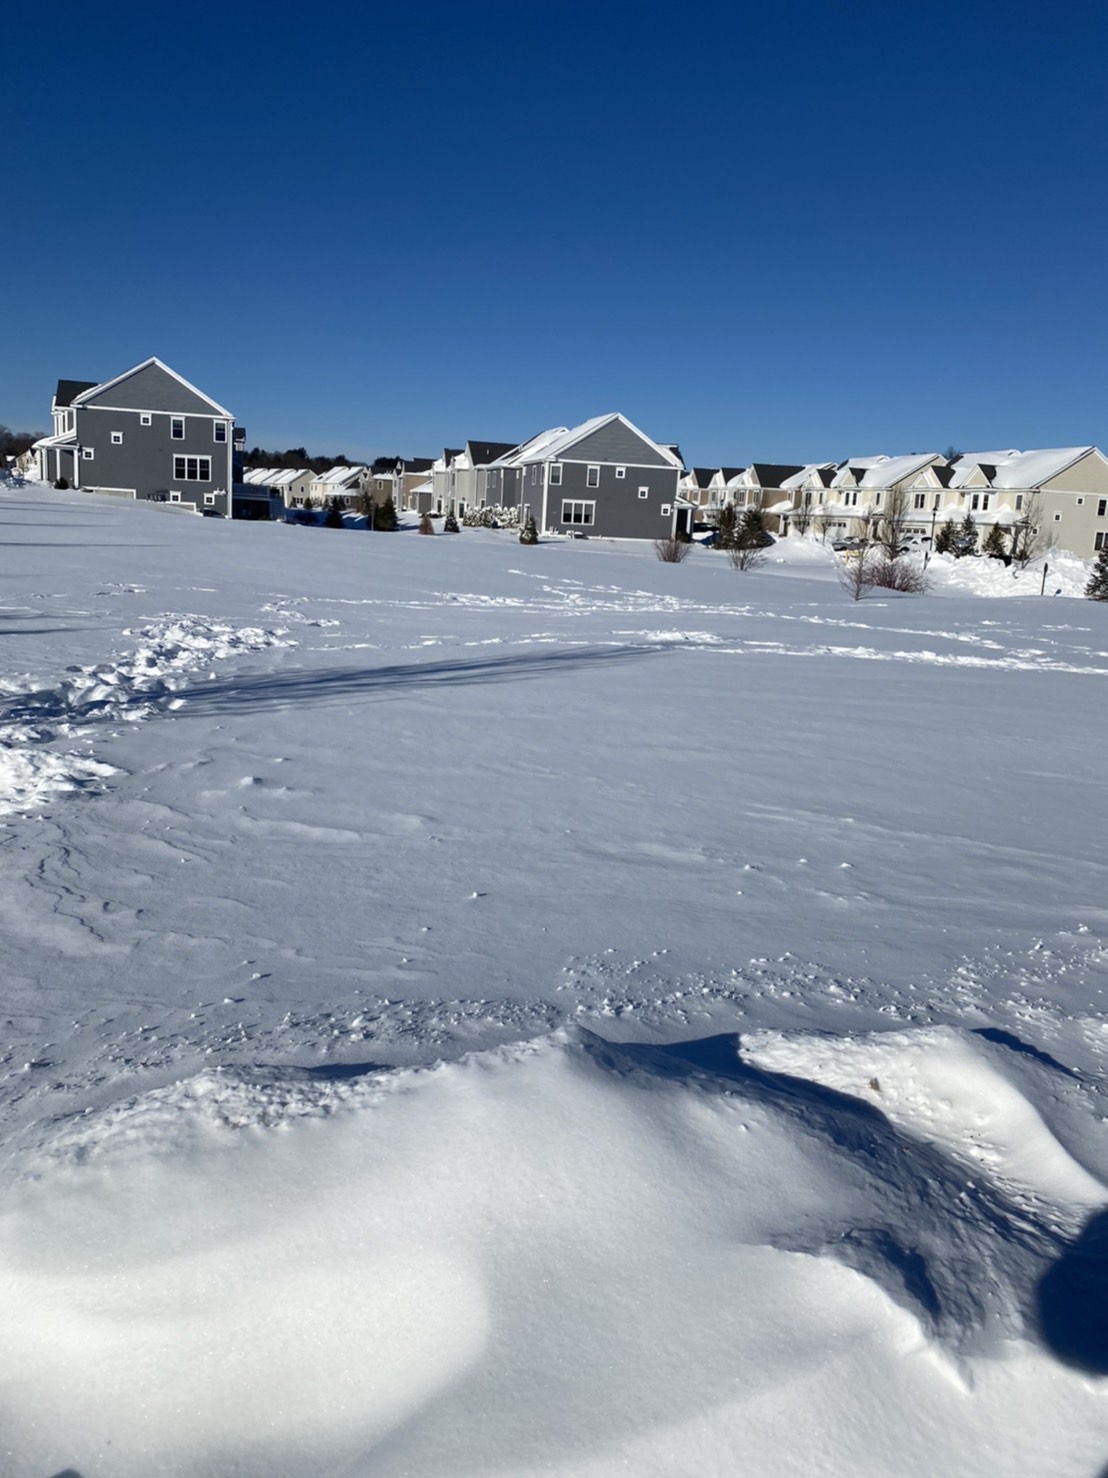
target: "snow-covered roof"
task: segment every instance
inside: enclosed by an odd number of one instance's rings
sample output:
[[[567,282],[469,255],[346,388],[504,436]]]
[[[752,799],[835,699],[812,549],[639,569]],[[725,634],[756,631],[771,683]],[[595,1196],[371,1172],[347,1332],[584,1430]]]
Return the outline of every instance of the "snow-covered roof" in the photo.
[[[883,459],[867,470],[860,483],[862,489],[886,489],[914,476],[928,465],[940,460],[940,453],[914,454]]]
[[[337,466],[314,478],[314,482],[327,485],[342,486],[353,480],[357,479],[368,470],[362,466]]]
[[[542,433],[507,456],[497,460],[493,465],[521,465],[539,460],[554,460],[566,454],[579,442],[612,421],[619,420],[632,432],[657,449],[670,465],[684,470],[680,459],[667,444],[655,442],[619,412],[613,412],[588,419],[572,428],[558,427]]]
[[[1097,451],[1093,445],[1066,448],[1046,449],[1026,451],[998,465],[993,480],[993,486],[999,489],[1024,489],[1036,487],[1058,475],[1090,452]]]
[[[796,473],[780,482],[782,490],[793,491],[803,488],[810,480],[819,481],[818,474],[835,466],[835,464],[830,462],[807,464]]]

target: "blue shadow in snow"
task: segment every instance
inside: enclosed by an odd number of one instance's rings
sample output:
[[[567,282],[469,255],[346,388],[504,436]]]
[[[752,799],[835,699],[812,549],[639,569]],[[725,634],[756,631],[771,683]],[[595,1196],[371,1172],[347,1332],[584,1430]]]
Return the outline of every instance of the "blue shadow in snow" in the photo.
[[[339,702],[402,690],[433,689],[511,681],[597,667],[608,667],[672,650],[667,644],[644,644],[632,646],[567,648],[486,658],[399,664],[377,667],[341,667],[234,676],[175,689],[167,698],[186,701],[187,707],[179,716],[216,716],[227,711],[256,712],[306,701],[314,703]]]
[[[992,1043],[1008,1048],[1015,1052],[1029,1056],[1040,1063],[1073,1078],[1080,1078],[1078,1074],[1048,1053],[1022,1040],[1015,1035],[1000,1028],[987,1027],[972,1029],[973,1033]]]
[[[1108,1375],[1108,1210],[1091,1215],[1077,1240],[1066,1248],[1040,1280],[1036,1291],[1037,1309],[1041,1339],[1059,1361],[1083,1372],[1100,1376]]]

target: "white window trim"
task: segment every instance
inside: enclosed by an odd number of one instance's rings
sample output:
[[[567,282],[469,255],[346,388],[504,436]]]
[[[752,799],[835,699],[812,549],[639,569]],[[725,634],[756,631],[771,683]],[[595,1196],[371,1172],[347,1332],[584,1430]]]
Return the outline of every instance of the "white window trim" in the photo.
[[[82,460],[94,460],[95,454],[95,449],[91,447],[82,447],[81,452],[81,456]]]
[[[144,413],[140,413],[140,425],[144,426],[148,426],[152,425],[152,414],[143,412]]]
[[[649,487],[640,486],[638,489],[638,499],[645,499],[649,497]]]
[[[622,479],[626,477],[626,466],[617,466],[615,469],[615,477],[618,479]]]
[[[113,431],[111,434],[111,441],[112,445],[123,445],[123,433],[120,431]]]
[[[600,485],[600,474],[601,470],[599,465],[587,465],[586,478],[586,487],[589,489],[597,489]]]
[[[214,506],[215,502],[215,493],[204,493],[204,501],[206,506]]]
[[[562,486],[562,475],[563,471],[561,463],[554,462],[550,464],[549,486],[553,487]]]
[[[181,493],[178,491],[169,491],[169,501],[172,503],[181,503]]]
[[[595,514],[596,504],[595,500],[573,499],[563,499],[561,513],[561,524],[572,527],[591,527],[595,525]],[[578,507],[586,516],[579,518],[574,518],[571,511]],[[567,510],[570,510],[570,516],[567,516]]]
[[[174,468],[173,477],[174,481],[212,482],[211,464],[212,458],[208,455],[174,454]],[[197,476],[189,476],[188,466],[189,461],[197,463]],[[200,467],[202,463],[207,465],[206,475],[202,473]],[[183,470],[178,467],[178,463],[184,463]]]
[[[170,416],[170,438],[176,440],[182,440],[186,439],[186,429],[185,418],[180,416]],[[175,429],[178,424],[181,428],[179,436]]]
[[[662,504],[660,510],[661,517],[670,517],[672,514],[672,505],[668,504]]]
[[[217,420],[213,422],[213,439],[215,443],[222,445],[226,444],[229,439],[227,432],[227,423]],[[219,432],[222,428],[224,435],[220,437]]]

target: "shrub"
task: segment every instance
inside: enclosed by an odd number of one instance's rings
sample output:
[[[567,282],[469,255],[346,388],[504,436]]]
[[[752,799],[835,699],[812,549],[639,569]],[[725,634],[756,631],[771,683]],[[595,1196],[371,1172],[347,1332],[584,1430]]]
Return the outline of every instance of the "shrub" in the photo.
[[[336,498],[332,498],[328,501],[326,514],[323,525],[328,528],[344,528],[341,506]]]
[[[765,564],[766,558],[764,551],[760,548],[752,545],[733,543],[727,550],[728,559],[732,567],[738,570],[747,571],[759,568]]]
[[[52,486],[58,490],[67,490],[70,485],[68,480],[64,475],[58,477]]]
[[[672,536],[655,540],[654,545],[657,557],[660,561],[670,563],[679,563],[684,561],[693,547],[691,543]]]
[[[420,520],[418,527],[418,533],[422,535],[434,535],[434,527],[429,512],[424,512]]]
[[[533,515],[529,511],[526,520],[519,534],[519,543],[527,545],[535,545],[539,542],[537,529]]]
[[[459,524],[456,517],[452,511],[447,513],[444,521],[443,532],[447,534],[456,534],[460,532]]]
[[[871,558],[873,583],[875,587],[903,593],[919,594],[926,593],[930,588],[930,582],[922,565],[910,556],[892,556],[880,548]]]

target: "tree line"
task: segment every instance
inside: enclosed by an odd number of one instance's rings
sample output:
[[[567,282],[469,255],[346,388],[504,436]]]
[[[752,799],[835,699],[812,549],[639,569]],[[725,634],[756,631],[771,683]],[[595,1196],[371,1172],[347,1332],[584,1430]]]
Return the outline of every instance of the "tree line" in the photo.
[[[36,441],[48,434],[42,431],[32,432],[16,432],[0,422],[0,457],[17,457],[30,449]]]
[[[283,451],[269,450],[256,446],[243,454],[245,468],[306,469],[316,473],[323,473],[336,466],[352,466],[365,465],[360,461],[353,461],[343,454],[331,456],[310,456],[304,447],[293,447]],[[371,465],[374,470],[394,467],[399,457],[377,457]]]

